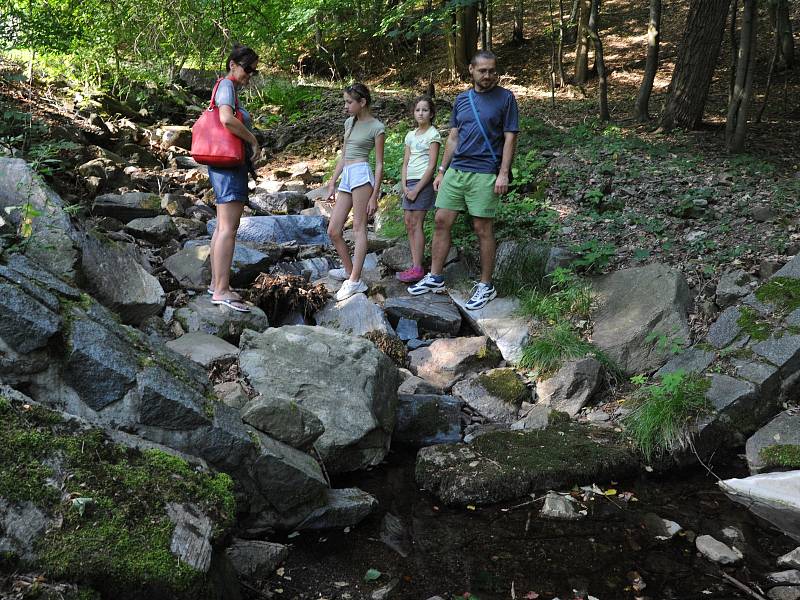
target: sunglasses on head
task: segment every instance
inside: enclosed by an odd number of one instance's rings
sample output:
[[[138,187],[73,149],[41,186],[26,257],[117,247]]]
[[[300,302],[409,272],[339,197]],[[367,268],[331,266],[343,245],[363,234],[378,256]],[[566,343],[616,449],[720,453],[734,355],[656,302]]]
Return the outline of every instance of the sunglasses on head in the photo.
[[[245,72],[246,73],[250,75],[255,75],[258,73],[257,69],[249,65],[245,65],[239,64]]]

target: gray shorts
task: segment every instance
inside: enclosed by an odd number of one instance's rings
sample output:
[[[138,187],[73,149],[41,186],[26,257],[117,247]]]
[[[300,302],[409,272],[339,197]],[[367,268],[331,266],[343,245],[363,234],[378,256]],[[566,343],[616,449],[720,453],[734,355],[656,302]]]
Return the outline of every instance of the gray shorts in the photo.
[[[405,210],[420,211],[424,211],[432,209],[435,203],[436,195],[431,180],[419,193],[414,202],[409,202],[403,193],[402,200],[402,208]],[[407,187],[414,190],[419,180],[407,180]]]

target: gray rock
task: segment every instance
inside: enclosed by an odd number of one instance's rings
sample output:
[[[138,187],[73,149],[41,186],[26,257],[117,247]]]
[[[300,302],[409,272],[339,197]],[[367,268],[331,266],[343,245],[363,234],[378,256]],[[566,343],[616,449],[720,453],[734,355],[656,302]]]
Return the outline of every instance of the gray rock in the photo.
[[[243,331],[247,330],[264,331],[269,325],[267,317],[259,308],[251,306],[249,314],[231,310],[224,306],[212,304],[210,295],[203,295],[194,299],[187,305],[175,311],[174,319],[178,321],[186,332],[193,332],[198,331],[219,337],[234,344],[238,343],[240,337]]]
[[[277,396],[273,394],[268,396],[259,396],[248,402],[241,410],[243,421],[273,438],[296,448],[307,448],[324,433],[324,426],[316,415],[290,399]]]
[[[56,312],[44,305],[15,285],[8,283],[3,283],[0,278],[0,311],[3,315],[0,321],[0,336],[14,351],[24,354],[42,348],[47,345],[50,339],[61,329],[62,319]]]
[[[236,539],[230,547],[226,549],[226,554],[237,574],[244,578],[263,578],[272,573],[288,556],[290,550],[286,545],[257,540],[246,540]]]
[[[172,146],[187,150],[191,150],[191,128],[187,126],[181,126],[167,125],[161,127],[161,144],[162,148],[166,149]]]
[[[23,159],[0,157],[0,213],[16,230],[24,216],[21,208],[27,204],[40,213],[31,223],[32,233],[23,251],[25,255],[35,260],[51,273],[69,278],[74,277],[78,252],[76,248],[77,234],[68,216],[64,211],[64,202]]]
[[[335,267],[334,262],[328,257],[315,257],[292,262],[280,262],[274,265],[270,270],[271,274],[280,273],[308,277],[308,280],[313,281],[325,277],[331,269]]]
[[[433,340],[412,339],[407,341],[407,346],[409,350],[416,350],[420,348],[430,346]]]
[[[381,235],[368,229],[367,236],[367,252],[372,253],[384,251],[394,244],[395,240]],[[354,231],[348,227],[343,234],[344,239],[351,244],[355,243]],[[377,262],[376,264],[374,268],[377,268]]]
[[[740,552],[735,549],[733,549],[709,535],[702,535],[697,537],[695,541],[698,551],[709,560],[724,565],[734,564],[738,562],[743,558]]]
[[[129,221],[124,229],[135,237],[156,243],[163,243],[178,237],[178,231],[171,218],[167,215],[159,215],[159,216],[148,218],[139,218]]]
[[[522,355],[522,350],[530,338],[529,327],[529,319],[519,316],[520,301],[514,297],[497,298],[478,310],[466,310],[465,305],[469,298],[469,294],[455,290],[450,290],[450,295],[453,300],[460,308],[462,315],[475,330],[491,339],[497,346],[503,358],[510,363],[517,363]]]
[[[235,359],[239,351],[237,347],[215,336],[200,332],[189,332],[174,340],[166,342],[166,346],[180,354],[208,368],[214,363],[231,359]]]
[[[384,309],[391,322],[396,322],[401,318],[416,320],[421,329],[425,331],[443,333],[454,335],[459,332],[461,325],[461,315],[456,305],[446,294],[426,294],[421,296],[412,296],[389,298],[384,305]]]
[[[755,344],[751,348],[755,354],[759,355],[778,367],[782,376],[784,377],[800,369],[800,335],[784,335],[777,337],[773,336],[762,342]]]
[[[135,382],[138,363],[129,345],[100,325],[89,319],[82,313],[76,311],[70,317],[73,321],[68,336],[68,344],[69,352],[64,370],[64,379],[78,394],[83,402],[93,410],[98,411],[122,399]]]
[[[716,304],[722,308],[729,307],[736,303],[742,298],[748,295],[751,291],[749,284],[753,279],[751,275],[743,270],[736,270],[734,271],[725,273],[721,276],[716,289]]]
[[[0,276],[5,278],[20,286],[50,308],[55,310],[59,305],[58,301],[54,304],[46,301],[36,290],[46,290],[70,300],[80,300],[82,296],[82,291],[59,278],[64,274],[54,274],[46,270],[47,266],[39,263],[34,259],[29,258],[21,254],[13,254],[6,257],[6,267],[0,267]]]
[[[711,385],[706,393],[706,397],[717,411],[733,414],[744,409],[756,398],[756,387],[750,382],[744,381],[722,374],[712,374],[710,377],[711,381]]]
[[[456,442],[461,440],[461,423],[463,402],[451,396],[434,394],[406,394],[398,393],[397,423],[392,441],[420,447],[436,444]]]
[[[771,600],[800,600],[800,587],[794,586],[778,586],[771,589],[767,592],[767,597]]]
[[[513,369],[507,368],[489,370],[481,374],[468,376],[454,385],[452,392],[454,396],[460,399],[468,405],[493,422],[510,424],[516,421],[522,402],[531,401],[531,393]]]
[[[398,321],[396,329],[396,332],[399,338],[403,341],[407,341],[418,338],[419,334],[417,322],[414,320],[401,317]]]
[[[164,267],[177,281],[180,286],[186,289],[205,289],[210,282],[211,277],[210,262],[210,245],[187,247],[168,257],[164,262]]]
[[[237,410],[241,410],[250,400],[243,387],[240,383],[233,381],[231,382],[223,382],[214,386],[214,390],[218,398],[225,404]]]
[[[510,426],[506,423],[472,423],[464,428],[463,442],[466,444],[472,444],[477,439],[485,435],[492,433],[510,430]]]
[[[211,427],[194,430],[188,437],[182,449],[203,458],[216,468],[229,472],[237,472],[249,464],[251,455],[255,449],[255,444],[239,415],[239,411],[221,403],[215,403],[213,407],[213,421]]]
[[[237,240],[259,243],[282,243],[294,241],[302,245],[309,245],[313,244],[330,245],[330,241],[327,234],[327,227],[323,217],[311,217],[299,215],[288,215],[286,216],[273,216],[245,217],[241,219],[237,235]],[[216,218],[208,222],[208,233],[212,235],[216,225]]]
[[[161,209],[167,212],[168,215],[172,217],[184,217],[186,209],[191,205],[191,200],[185,195],[177,193],[166,193],[161,198]],[[203,227],[203,232],[205,232],[205,227]]]
[[[543,404],[536,404],[529,410],[518,420],[511,424],[511,430],[539,430],[544,429],[548,426],[551,413],[554,412],[552,408]]]
[[[540,402],[545,404],[558,411],[566,413],[573,417],[590,401],[600,386],[602,379],[602,365],[596,360],[592,358],[586,358],[575,361],[567,361],[552,378],[537,382],[536,392]]]
[[[739,378],[752,382],[758,386],[760,395],[767,396],[777,391],[779,376],[778,368],[768,363],[757,361],[735,359],[730,362],[735,370],[735,375]]]
[[[143,268],[132,245],[110,240],[94,232],[86,236],[84,241],[81,267],[89,288],[98,300],[113,311],[118,313],[124,323],[139,324],[151,316],[158,314],[163,310],[166,300],[165,293],[158,280]]]
[[[112,217],[126,223],[134,219],[154,217],[161,213],[161,199],[158,195],[144,192],[128,192],[121,194],[104,194],[96,197],[92,207],[92,213],[97,216],[103,216]]]
[[[441,394],[442,390],[439,388],[414,375],[409,371],[405,369],[400,369],[401,376],[405,378],[398,389],[398,395],[403,394]]]
[[[286,326],[259,334],[251,331],[243,333],[239,361],[241,370],[256,390],[263,394],[283,394],[318,416],[326,430],[315,445],[329,473],[338,473],[378,464],[386,454],[394,426],[397,399],[396,392],[400,380],[397,367],[369,341],[324,328],[304,326]]]
[[[286,215],[287,214],[297,214],[306,207],[307,199],[305,193],[289,191],[279,191],[274,193],[264,192],[257,192],[249,196],[248,205],[254,212],[258,216],[266,216],[276,214]]]
[[[492,277],[495,282],[509,277],[516,280],[520,264],[524,264],[528,267],[533,266],[539,276],[544,276],[550,253],[550,246],[537,241],[527,241],[523,242],[512,240],[506,240],[497,245],[494,273]]]
[[[559,520],[576,520],[582,517],[576,510],[574,506],[574,501],[570,496],[566,496],[551,491],[546,495],[542,509],[540,511],[539,515],[544,518]]]
[[[760,454],[763,449],[778,445],[785,445],[800,446],[800,412],[796,409],[791,409],[782,412],[761,428],[748,439],[746,445],[746,457],[751,474],[774,469],[767,469],[763,459]]]
[[[324,499],[327,488],[327,483],[318,464],[311,456],[271,438],[264,434],[256,432],[260,443],[260,453],[251,468],[260,489],[269,502],[280,511],[286,511],[303,504]]]
[[[660,376],[680,370],[686,373],[702,373],[715,359],[717,355],[713,352],[709,352],[699,348],[692,347],[671,358],[663,367],[656,372],[656,376]]]
[[[788,553],[784,554],[777,559],[777,565],[783,567],[787,567],[796,569],[800,569],[800,547],[798,547]]]
[[[500,361],[500,357],[497,352],[493,350],[487,337],[478,337],[446,338],[435,340],[430,346],[417,349],[409,353],[411,370],[427,381],[444,390],[450,389],[455,382],[469,372],[495,367]]]
[[[788,585],[800,585],[800,570],[793,569],[770,573],[766,575],[766,580],[773,584]]]
[[[657,539],[664,540],[670,539],[683,529],[677,522],[664,519],[653,513],[646,513],[643,517],[643,524],[649,533]]]
[[[689,302],[689,289],[684,277],[680,272],[660,264],[653,264],[624,270],[600,277],[593,282],[598,308],[593,315],[594,327],[592,342],[606,353],[626,374],[649,373],[661,367],[669,356],[669,349],[660,347],[656,342],[645,343],[645,338],[653,332],[658,332],[671,338],[673,342],[685,345],[689,337],[689,329],[686,315]]]
[[[714,323],[710,327],[706,337],[706,341],[716,348],[721,349],[726,347],[734,341],[741,331],[741,327],[736,323],[741,316],[741,313],[738,307],[727,307],[720,315]]]
[[[214,525],[211,519],[200,511],[198,507],[193,504],[180,504],[171,502],[166,504],[166,511],[169,518],[175,525],[170,544],[170,552],[179,558],[181,562],[202,573],[207,573],[211,565],[212,553],[211,541]]]
[[[314,315],[317,325],[357,336],[361,336],[372,331],[394,335],[394,331],[381,308],[366,297],[362,292],[352,296],[338,303],[335,299],[330,300],[322,310]]]
[[[395,551],[405,559],[411,552],[411,541],[409,533],[401,518],[387,511],[382,520],[379,537],[382,542]]]
[[[299,530],[312,530],[338,528],[342,528],[355,525],[368,516],[378,505],[377,499],[371,495],[357,488],[349,488],[345,489],[327,489],[327,503],[313,512],[295,528]]]
[[[186,218],[178,216],[173,216],[172,220],[176,227],[180,238],[195,238],[206,235],[206,225],[201,221],[194,219]]]
[[[50,519],[43,511],[30,501],[12,503],[0,497],[0,553],[7,553],[15,556],[24,561],[32,561],[36,559],[36,544],[45,535]]]
[[[195,390],[160,367],[148,367],[138,374],[137,379],[140,396],[139,419],[142,424],[169,430],[189,430],[210,424],[203,403],[204,397]]]
[[[571,251],[564,248],[556,247],[550,248],[545,268],[545,273],[550,274],[558,268],[569,268],[572,263],[576,260],[577,255]]]
[[[771,279],[779,277],[785,277],[800,278],[800,254],[795,256],[785,265],[772,276]]]
[[[396,272],[407,270],[413,266],[413,262],[411,252],[407,243],[400,243],[386,249],[380,256],[381,263],[391,270]]]

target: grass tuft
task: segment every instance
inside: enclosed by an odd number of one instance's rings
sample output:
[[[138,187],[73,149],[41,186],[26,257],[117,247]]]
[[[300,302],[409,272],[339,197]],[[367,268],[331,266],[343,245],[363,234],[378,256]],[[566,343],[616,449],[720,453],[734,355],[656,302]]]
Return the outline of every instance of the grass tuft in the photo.
[[[634,394],[633,401],[636,406],[623,420],[627,433],[647,459],[687,446],[690,441],[688,433],[688,426],[700,416],[711,411],[711,406],[705,394],[710,385],[710,380],[695,373],[686,373],[680,370],[663,375],[660,383],[643,386]]]
[[[544,278],[552,283],[548,292],[538,288],[533,288],[521,295],[521,312],[545,322],[552,324],[571,318],[588,319],[590,313],[592,298],[590,285],[569,269],[559,268]]]
[[[523,350],[519,365],[524,368],[537,370],[540,376],[546,376],[555,373],[565,361],[593,356],[611,372],[618,371],[609,358],[590,343],[580,338],[576,331],[565,321],[543,330],[542,334],[530,341]]]

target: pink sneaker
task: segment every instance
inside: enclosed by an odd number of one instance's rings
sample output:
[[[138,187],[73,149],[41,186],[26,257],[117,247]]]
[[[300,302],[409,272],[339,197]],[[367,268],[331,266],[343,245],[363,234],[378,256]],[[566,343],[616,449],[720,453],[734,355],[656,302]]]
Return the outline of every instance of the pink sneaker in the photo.
[[[422,279],[424,275],[424,269],[420,266],[416,266],[396,274],[397,279],[405,283],[411,283],[416,282]]]

